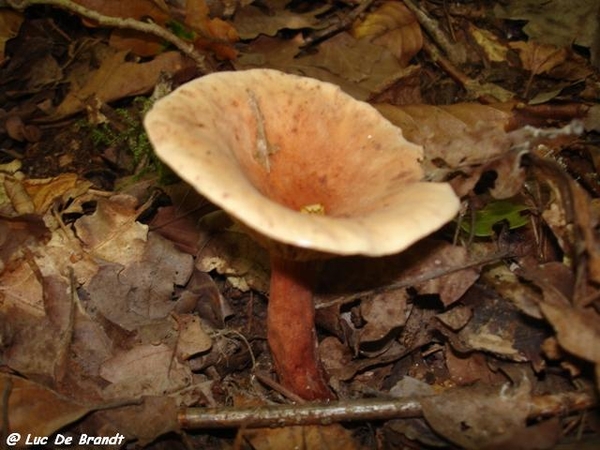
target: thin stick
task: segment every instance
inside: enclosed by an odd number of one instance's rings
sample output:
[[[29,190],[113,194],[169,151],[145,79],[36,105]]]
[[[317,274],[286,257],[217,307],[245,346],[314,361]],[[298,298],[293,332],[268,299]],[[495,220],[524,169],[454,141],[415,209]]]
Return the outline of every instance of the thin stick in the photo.
[[[358,291],[340,296],[336,295],[323,295],[316,299],[315,309],[323,309],[339,303],[348,303],[366,296],[385,292],[389,292],[409,287],[429,281],[450,274],[500,261],[500,260],[512,257],[512,254],[505,252],[500,252],[487,257],[468,262],[459,266],[447,267],[431,271],[418,275],[406,278],[400,281],[391,283],[380,287]]]
[[[192,44],[184,41],[169,31],[154,23],[149,23],[129,18],[123,18],[107,16],[86,8],[70,0],[7,0],[7,4],[14,9],[21,11],[32,5],[44,5],[53,6],[64,9],[96,22],[101,26],[105,27],[125,29],[130,29],[157,36],[172,44],[195,62],[199,70],[203,73],[211,72],[206,64],[204,56],[198,53]]]
[[[297,404],[303,404],[307,402],[296,394],[279,383],[274,380],[267,374],[256,370],[255,375],[258,380],[265,385],[284,396],[289,400]]]
[[[330,424],[336,422],[386,420],[402,418],[421,417],[423,413],[420,397],[397,399],[368,399],[318,404],[310,403],[299,405],[268,405],[253,407],[186,408],[180,411],[178,418],[179,423],[183,429],[250,428]],[[585,391],[578,391],[551,395],[533,396],[530,402],[529,419],[558,416],[571,412],[589,409],[596,405],[595,396]]]
[[[451,62],[455,65],[460,65],[466,63],[466,50],[461,44],[451,41],[440,27],[437,21],[430,17],[423,11],[411,0],[404,0],[404,4],[413,12],[421,25],[432,38],[438,46],[440,46]]]
[[[234,407],[212,408],[188,408],[181,411],[178,419],[181,426],[187,429],[218,428],[238,428],[243,426],[247,428],[324,424],[345,421],[358,421],[379,420],[404,417],[418,417],[422,414],[421,403],[414,399],[391,400],[371,399],[327,404],[320,404],[308,403],[300,405],[270,405],[238,408]]]

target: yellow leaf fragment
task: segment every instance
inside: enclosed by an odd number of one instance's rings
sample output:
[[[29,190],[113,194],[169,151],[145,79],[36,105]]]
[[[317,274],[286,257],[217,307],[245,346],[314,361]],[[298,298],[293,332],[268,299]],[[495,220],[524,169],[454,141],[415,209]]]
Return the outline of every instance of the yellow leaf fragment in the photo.
[[[49,210],[56,201],[61,200],[65,201],[70,198],[74,198],[82,194],[88,190],[91,185],[91,182],[79,180],[76,174],[67,173],[51,178],[22,180],[17,177],[5,177],[3,181],[5,194],[17,215],[30,214],[38,214],[43,215]]]
[[[45,179],[33,179],[23,181],[24,187],[31,199],[36,212],[42,214],[51,208],[53,203],[60,198],[64,199],[73,198],[86,192],[93,185],[88,181],[78,180],[78,175],[71,173],[65,173],[53,178]]]
[[[300,210],[301,213],[308,214],[325,215],[325,209],[324,205],[318,203],[316,204],[311,204],[303,206]]]
[[[5,59],[5,43],[16,36],[23,20],[23,14],[19,12],[9,9],[0,9],[0,65]]]
[[[469,31],[474,40],[482,49],[489,61],[498,62],[506,61],[508,49],[504,44],[500,42],[499,37],[487,30],[479,28],[469,23]]]

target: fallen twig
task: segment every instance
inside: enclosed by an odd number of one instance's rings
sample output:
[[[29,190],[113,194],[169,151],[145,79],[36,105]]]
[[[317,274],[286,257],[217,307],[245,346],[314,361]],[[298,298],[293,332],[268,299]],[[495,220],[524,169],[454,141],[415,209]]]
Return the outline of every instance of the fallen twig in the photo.
[[[105,27],[135,30],[157,36],[172,44],[187,56],[194,60],[199,70],[203,73],[211,72],[205,63],[205,57],[197,52],[192,44],[184,41],[166,29],[154,23],[144,22],[129,18],[123,18],[107,16],[86,8],[70,0],[6,0],[8,5],[14,9],[21,11],[32,5],[45,5],[58,7],[75,13],[81,16],[96,22],[101,26]]]
[[[400,281],[395,282],[376,288],[357,291],[349,294],[330,296],[324,295],[317,298],[315,307],[318,309],[324,309],[339,303],[348,303],[370,295],[393,291],[417,285],[444,276],[464,270],[474,268],[488,264],[494,263],[506,258],[514,256],[506,252],[500,252],[489,256],[472,261],[466,263],[458,266],[441,268],[436,270],[432,270],[422,274],[408,277]]]
[[[398,399],[368,399],[319,404],[310,403],[299,405],[268,405],[252,407],[187,408],[180,411],[178,421],[181,427],[185,429],[246,428],[272,427],[277,426],[322,425],[337,422],[384,420],[403,418],[419,417],[423,415],[421,399],[415,397]],[[533,396],[530,403],[529,414],[530,419],[563,415],[569,412],[585,410],[596,406],[596,399],[592,394],[581,391],[549,395]]]
[[[404,0],[404,3],[415,15],[420,24],[447,56],[450,61],[455,65],[460,65],[466,63],[466,51],[463,46],[455,42],[451,42],[444,31],[440,27],[437,21],[430,17],[423,11],[411,0]]]
[[[279,393],[287,398],[297,404],[302,404],[306,403],[306,401],[279,383],[274,380],[267,374],[256,370],[255,375],[260,382],[269,387],[273,390]]]
[[[453,64],[451,60],[443,56],[435,46],[425,38],[423,44],[423,49],[428,56],[453,79],[458,83],[473,97],[477,98],[486,103],[505,102],[515,97],[513,93],[493,83],[482,83],[469,77]]]

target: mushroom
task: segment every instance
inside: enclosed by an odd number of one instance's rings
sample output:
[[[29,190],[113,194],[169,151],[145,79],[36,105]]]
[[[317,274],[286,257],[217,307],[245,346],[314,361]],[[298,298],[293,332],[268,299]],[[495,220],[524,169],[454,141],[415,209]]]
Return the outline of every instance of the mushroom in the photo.
[[[405,140],[401,130],[386,120],[369,104],[355,100],[332,84],[268,69],[254,69],[245,71],[213,73],[189,82],[156,102],[145,118],[145,127],[158,157],[201,194],[225,211],[248,230],[270,252],[271,277],[267,318],[267,337],[277,375],[283,385],[307,400],[333,398],[318,357],[312,289],[315,278],[314,260],[335,255],[355,255],[380,256],[399,252],[447,223],[458,212],[459,202],[449,184],[424,182],[420,161],[423,157],[422,148]]]

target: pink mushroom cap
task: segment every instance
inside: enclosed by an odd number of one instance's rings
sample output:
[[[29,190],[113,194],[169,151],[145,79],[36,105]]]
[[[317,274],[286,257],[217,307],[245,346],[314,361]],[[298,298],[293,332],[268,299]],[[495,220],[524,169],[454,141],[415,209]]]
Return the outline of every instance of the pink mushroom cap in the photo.
[[[459,209],[459,200],[448,184],[423,181],[424,175],[421,165],[423,149],[403,138],[402,131],[387,120],[373,106],[350,97],[333,84],[268,69],[254,69],[245,71],[213,73],[189,82],[157,101],[144,120],[146,128],[157,155],[181,177],[201,194],[248,228],[262,244],[284,256],[305,259],[316,253],[379,256],[399,252],[438,229],[453,218]],[[302,212],[311,209],[319,210],[318,215]]]

